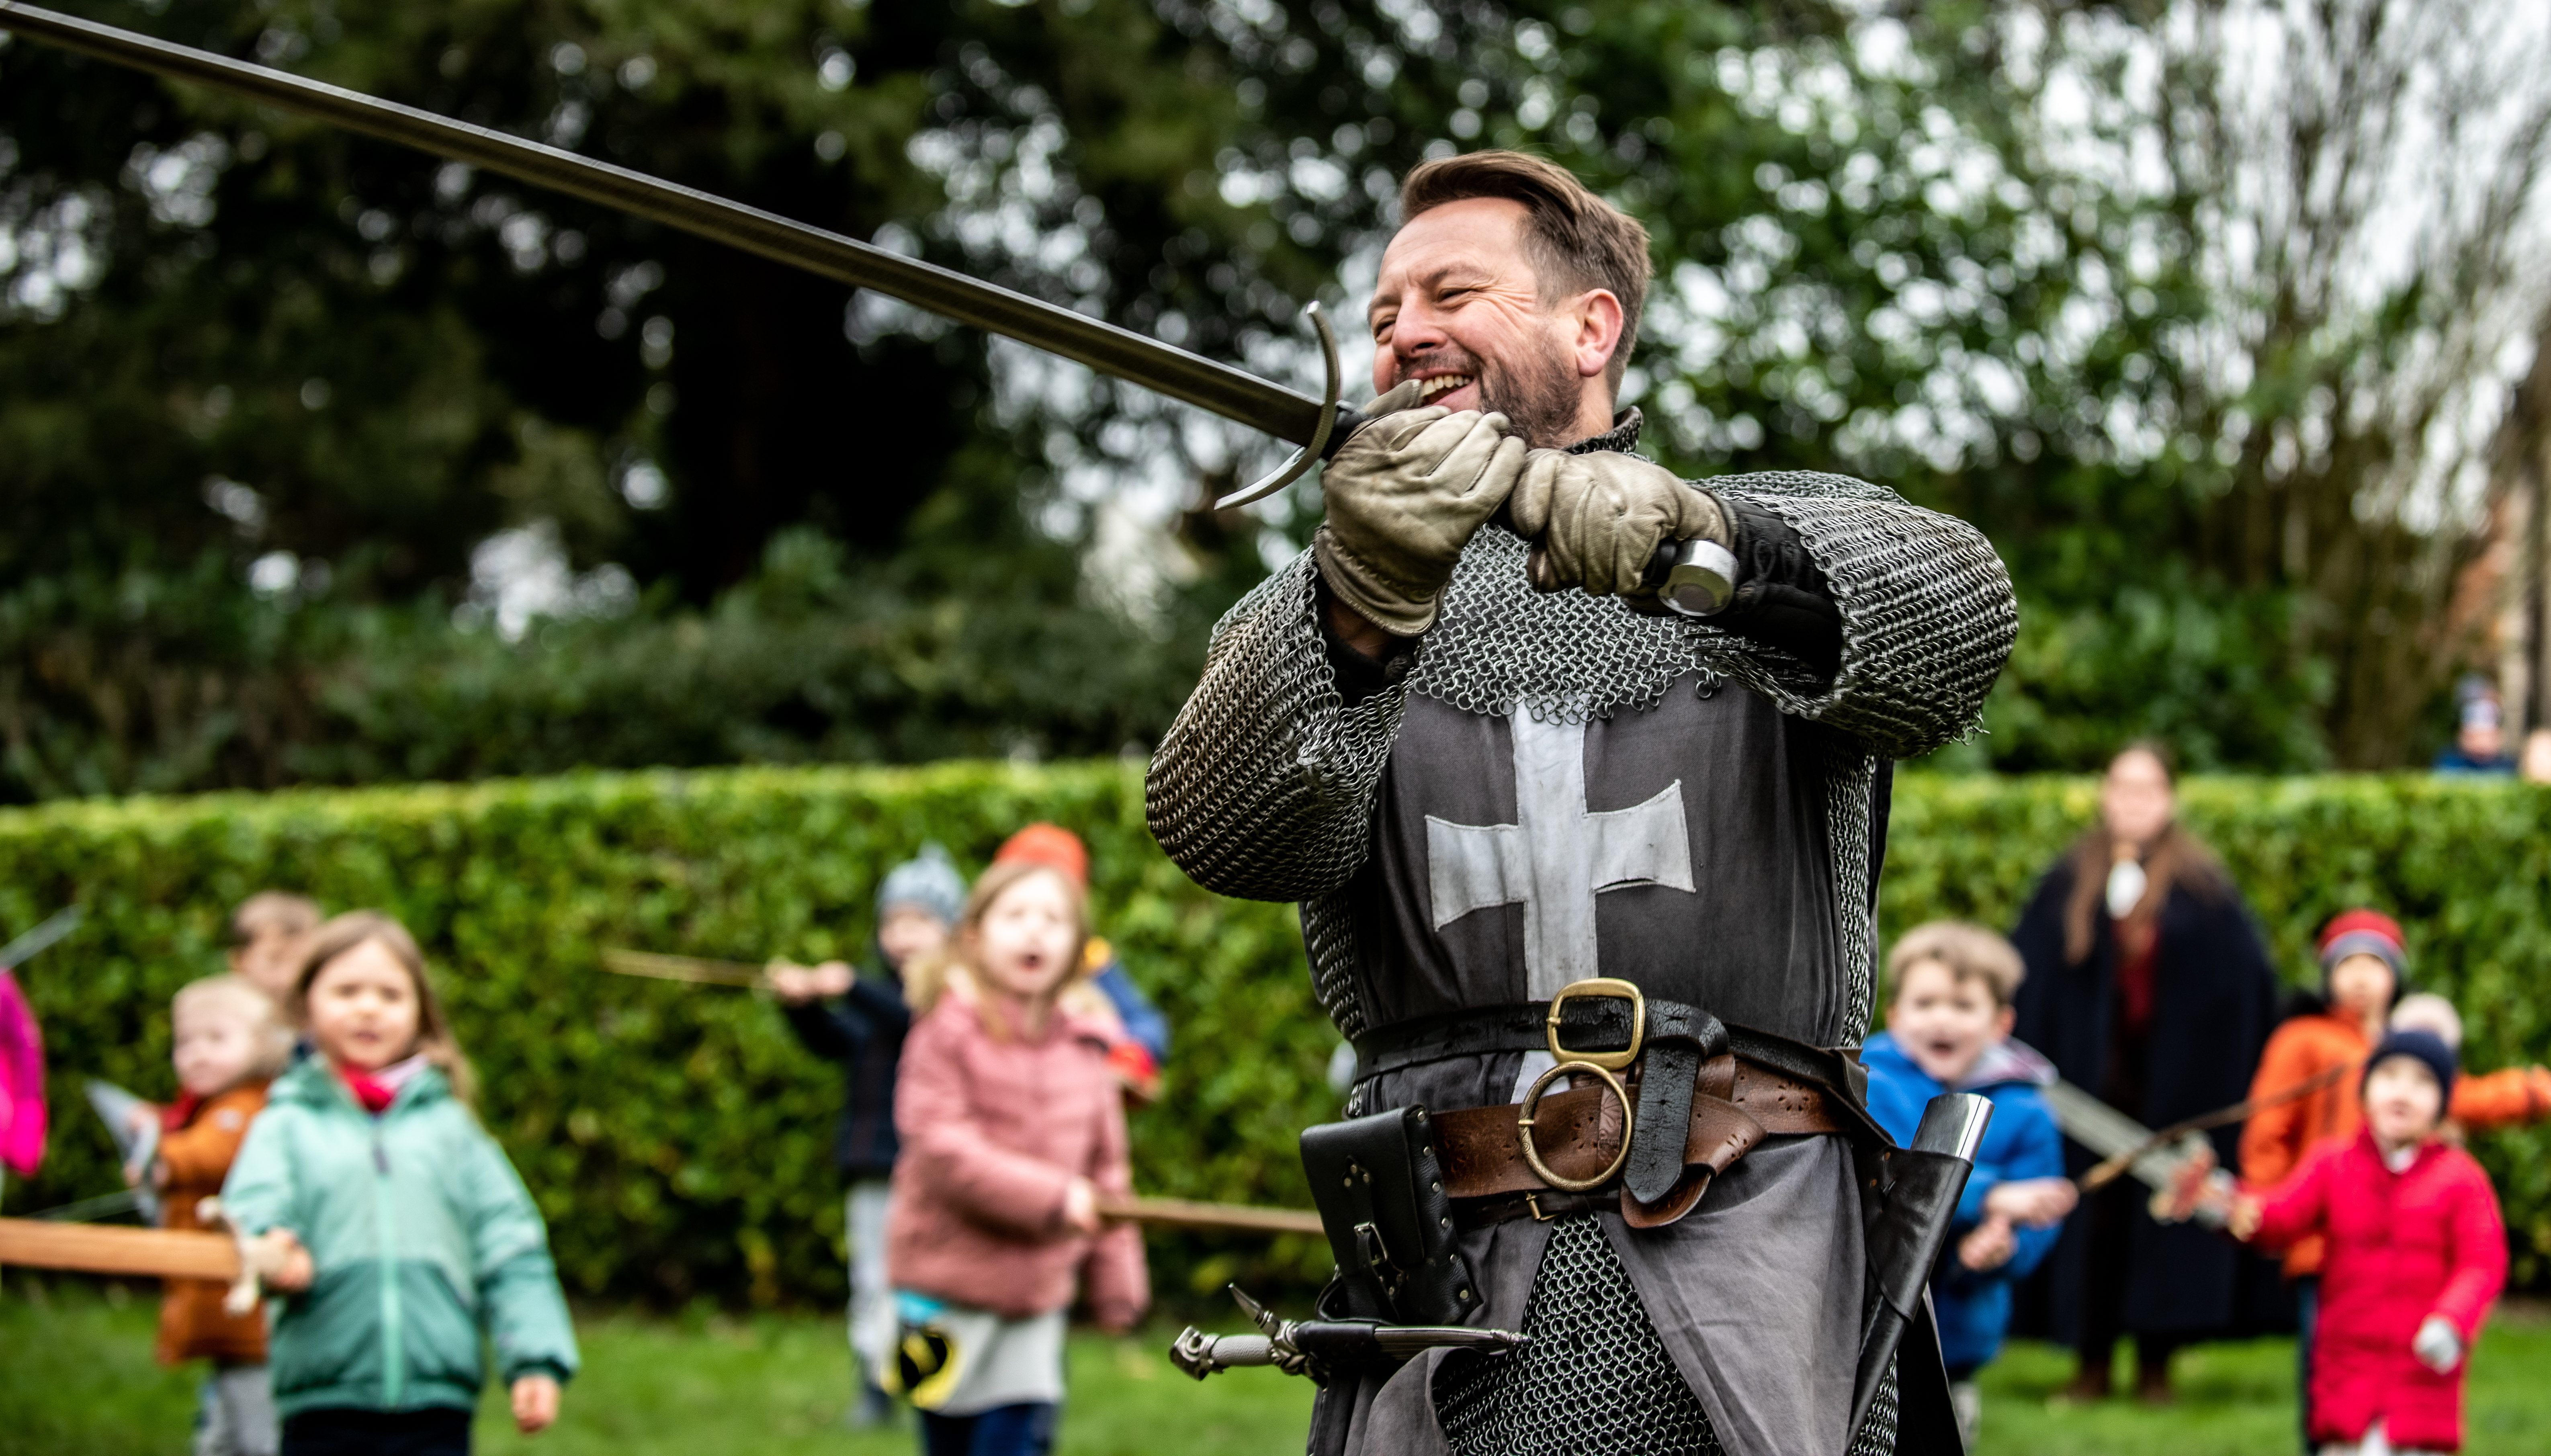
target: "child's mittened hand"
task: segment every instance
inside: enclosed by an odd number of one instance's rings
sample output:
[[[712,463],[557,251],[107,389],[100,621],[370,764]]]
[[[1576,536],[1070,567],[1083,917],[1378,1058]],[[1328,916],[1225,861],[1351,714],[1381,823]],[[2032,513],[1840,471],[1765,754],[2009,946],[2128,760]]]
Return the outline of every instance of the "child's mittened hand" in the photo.
[[[2452,1322],[2444,1316],[2431,1314],[2420,1325],[2411,1342],[2412,1352],[2422,1365],[2438,1375],[2450,1374],[2462,1359],[2463,1351],[2461,1334]]]
[[[525,1434],[535,1434],[553,1424],[558,1416],[561,1401],[561,1387],[555,1379],[544,1375],[527,1375],[514,1381],[510,1387],[511,1408],[519,1430]]]

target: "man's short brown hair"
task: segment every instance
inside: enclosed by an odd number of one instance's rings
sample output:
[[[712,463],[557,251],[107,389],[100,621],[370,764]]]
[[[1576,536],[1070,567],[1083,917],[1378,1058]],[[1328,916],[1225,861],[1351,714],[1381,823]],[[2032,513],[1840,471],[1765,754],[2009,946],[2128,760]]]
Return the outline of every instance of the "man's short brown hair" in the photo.
[[[1544,298],[1601,287],[1613,293],[1624,311],[1621,337],[1604,374],[1615,397],[1636,343],[1647,285],[1653,270],[1645,227],[1590,191],[1572,172],[1546,159],[1514,151],[1492,150],[1423,161],[1404,178],[1399,200],[1403,223],[1439,205],[1476,198],[1502,198],[1525,207],[1524,248],[1543,285]]]
[[[1886,963],[1891,997],[1901,994],[1903,975],[1917,964],[1938,962],[1958,981],[1979,981],[1989,987],[1997,1006],[2010,1006],[2025,973],[2023,961],[2006,939],[1982,925],[1960,921],[1932,921],[1905,933],[1891,950]]]

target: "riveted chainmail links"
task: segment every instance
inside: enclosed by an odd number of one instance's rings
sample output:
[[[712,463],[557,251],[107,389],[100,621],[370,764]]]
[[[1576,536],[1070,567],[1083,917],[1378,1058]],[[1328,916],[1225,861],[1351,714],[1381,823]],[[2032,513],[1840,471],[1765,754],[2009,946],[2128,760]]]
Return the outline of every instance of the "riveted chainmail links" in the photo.
[[[1988,543],[1963,522],[1911,507],[1882,488],[1834,475],[1786,472],[1713,478],[1708,488],[1755,502],[1790,523],[1824,572],[1844,616],[1842,668],[1830,684],[1813,681],[1795,661],[1690,619],[1641,617],[1613,599],[1533,591],[1523,575],[1524,543],[1495,525],[1481,529],[1464,553],[1435,629],[1421,639],[1416,666],[1402,680],[1350,709],[1339,695],[1318,621],[1317,572],[1307,552],[1252,591],[1218,625],[1202,679],[1159,749],[1147,783],[1150,825],[1170,856],[1204,887],[1242,897],[1300,901],[1316,994],[1348,1036],[1368,1029],[1353,990],[1354,949],[1342,899],[1334,899],[1370,852],[1374,797],[1411,690],[1478,713],[1521,703],[1538,718],[1601,717],[1654,704],[1683,673],[1730,677],[1832,732],[1827,791],[1830,858],[1837,886],[1867,884],[1871,784],[1877,758],[1918,755],[1970,731],[2016,631],[2009,583]],[[1841,914],[1849,995],[1845,1041],[1857,1043],[1870,1019],[1875,931],[1866,913]]]
[[[1456,1456],[1506,1456],[1510,1453],[1566,1452],[1594,1456],[1724,1456],[1706,1411],[1675,1366],[1647,1317],[1625,1267],[1594,1216],[1580,1215],[1555,1222],[1525,1312],[1521,1331],[1530,1338],[1521,1351],[1494,1359],[1468,1353],[1447,1358],[1436,1376],[1436,1411]]]
[[[1457,1456],[1490,1456],[1561,1451],[1592,1456],[1723,1456],[1706,1410],[1678,1370],[1649,1321],[1625,1267],[1594,1216],[1582,1215],[1555,1222],[1524,1315],[1522,1330],[1531,1342],[1512,1356],[1493,1358],[1467,1352],[1446,1358],[1435,1379],[1437,1415]],[[1846,1456],[1889,1456],[1895,1447],[1895,1378],[1890,1369]]]

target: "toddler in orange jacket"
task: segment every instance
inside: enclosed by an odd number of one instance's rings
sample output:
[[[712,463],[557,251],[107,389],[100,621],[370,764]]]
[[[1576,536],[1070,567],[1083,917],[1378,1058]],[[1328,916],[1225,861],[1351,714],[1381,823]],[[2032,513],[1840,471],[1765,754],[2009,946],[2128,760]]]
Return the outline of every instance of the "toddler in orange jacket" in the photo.
[[[179,989],[172,1003],[173,1057],[181,1095],[160,1112],[161,1130],[147,1176],[159,1195],[162,1227],[200,1229],[199,1203],[218,1194],[254,1118],[265,1104],[267,1086],[291,1054],[292,1036],[272,998],[239,976],[223,975],[197,981]],[[195,1456],[272,1456],[280,1441],[266,1364],[266,1327],[261,1309],[233,1316],[223,1307],[228,1287],[215,1280],[170,1280],[165,1283],[156,1345],[157,1359],[168,1366],[203,1357],[213,1364],[203,1388],[194,1450]]]

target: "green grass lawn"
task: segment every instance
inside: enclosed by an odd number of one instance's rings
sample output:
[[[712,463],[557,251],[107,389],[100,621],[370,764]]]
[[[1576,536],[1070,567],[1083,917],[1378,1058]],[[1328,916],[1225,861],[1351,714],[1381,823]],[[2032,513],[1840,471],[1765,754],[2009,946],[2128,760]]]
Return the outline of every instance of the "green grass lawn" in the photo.
[[[561,1425],[535,1441],[517,1437],[492,1398],[481,1412],[479,1449],[491,1456],[648,1456],[712,1452],[762,1456],[911,1456],[909,1433],[853,1434],[840,1426],[850,1377],[839,1322],[806,1314],[743,1318],[587,1317],[580,1325],[587,1371],[569,1390]],[[0,1455],[139,1456],[182,1451],[192,1412],[194,1375],[160,1370],[150,1358],[155,1300],[110,1288],[10,1276],[0,1288]],[[2042,1346],[2018,1345],[1988,1373],[1983,1456],[2253,1456],[2294,1450],[2291,1342],[2271,1340],[2200,1348],[2181,1356],[2178,1405],[2151,1411],[2124,1400],[2074,1409],[2049,1404],[2071,1373],[2070,1357]],[[1167,1364],[1165,1330],[1122,1341],[1084,1334],[1071,1344],[1071,1398],[1061,1447],[1073,1456],[1134,1456],[1138,1453],[1298,1453],[1307,1419],[1310,1386],[1266,1372],[1239,1372],[1196,1385]],[[2536,1456],[2551,1444],[2551,1321],[2529,1311],[2498,1319],[2474,1361],[2466,1450],[2474,1456]]]

